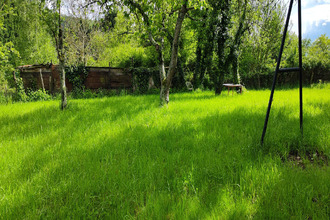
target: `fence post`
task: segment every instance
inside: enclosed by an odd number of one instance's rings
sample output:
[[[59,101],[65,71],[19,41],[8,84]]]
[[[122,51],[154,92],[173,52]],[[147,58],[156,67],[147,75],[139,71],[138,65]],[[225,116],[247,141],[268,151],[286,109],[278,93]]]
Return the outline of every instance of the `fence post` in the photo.
[[[42,74],[42,70],[40,67],[40,78],[43,91],[45,91],[44,83]]]

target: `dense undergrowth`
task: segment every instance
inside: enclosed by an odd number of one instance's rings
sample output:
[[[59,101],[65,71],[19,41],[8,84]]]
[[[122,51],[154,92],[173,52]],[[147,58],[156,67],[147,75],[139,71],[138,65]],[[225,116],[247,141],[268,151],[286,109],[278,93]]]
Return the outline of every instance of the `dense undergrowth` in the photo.
[[[249,218],[264,219],[329,219],[329,193],[330,171],[328,166],[330,135],[330,86],[304,89],[304,138],[299,135],[299,98],[297,89],[292,89],[276,91],[264,146],[259,144],[270,91],[249,91],[241,95],[224,93],[216,98],[212,92],[197,92],[171,95],[171,104],[167,107],[159,108],[157,95],[110,97],[69,101],[68,110],[59,111],[58,101],[35,102],[0,105],[0,219],[25,219],[102,218],[121,219],[125,218],[160,219],[245,219]]]

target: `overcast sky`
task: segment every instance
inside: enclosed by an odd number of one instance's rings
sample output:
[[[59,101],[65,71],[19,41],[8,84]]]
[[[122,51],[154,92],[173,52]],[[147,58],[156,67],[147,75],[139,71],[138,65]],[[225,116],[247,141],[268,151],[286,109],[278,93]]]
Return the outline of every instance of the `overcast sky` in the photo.
[[[303,38],[311,38],[313,42],[318,36],[325,34],[330,38],[330,0],[302,0],[302,22]],[[294,6],[291,16],[292,26],[291,31],[298,33],[298,19],[297,4],[296,0]]]

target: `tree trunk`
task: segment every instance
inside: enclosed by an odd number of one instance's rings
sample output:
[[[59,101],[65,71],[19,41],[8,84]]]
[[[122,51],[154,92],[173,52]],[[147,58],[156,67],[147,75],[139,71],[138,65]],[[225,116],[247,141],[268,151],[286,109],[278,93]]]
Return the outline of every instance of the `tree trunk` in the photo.
[[[200,80],[199,76],[201,75],[202,67],[201,69],[202,57],[202,49],[200,45],[201,43],[201,37],[199,37],[197,42],[196,55],[196,61],[195,70],[193,76],[193,80],[192,80],[194,88],[198,88],[200,84]]]
[[[160,80],[161,87],[160,90],[160,104],[162,107],[165,103],[165,94],[164,96],[165,90],[165,84],[166,78],[165,65],[163,53],[164,41],[164,37],[161,38],[161,43],[160,45],[155,42],[151,34],[149,34],[150,39],[153,43],[155,46],[156,50],[158,53],[159,66]]]
[[[182,89],[186,87],[185,82],[184,70],[183,70],[182,66],[182,62],[180,57],[178,57],[177,67],[177,71],[179,75],[178,74],[177,81],[177,85],[179,89]]]
[[[238,58],[236,52],[235,55],[233,57],[232,66],[233,78],[233,82],[234,84],[238,84],[239,83],[238,68]]]
[[[311,77],[310,80],[310,84],[313,84],[314,76],[314,70],[312,69]]]
[[[162,51],[159,51],[159,55],[160,65],[159,63],[160,79],[161,86],[160,95],[160,105],[162,106],[167,103],[165,97],[166,97],[165,92],[166,76],[165,68],[164,59]]]
[[[45,92],[45,88],[42,74],[42,71],[41,68],[39,72],[40,74],[41,85],[44,92]]]
[[[160,94],[162,100],[164,99],[166,104],[170,103],[169,102],[169,94],[172,81],[173,78],[175,74],[177,66],[178,53],[179,39],[184,18],[188,10],[187,9],[187,0],[186,0],[182,6],[177,19],[174,36],[172,46],[171,59],[169,67],[168,74],[166,78],[166,82],[164,90],[164,92]]]
[[[65,56],[63,48],[63,32],[61,22],[61,0],[57,0],[57,4],[59,5],[58,11],[59,9],[58,28],[58,42],[57,51],[59,62],[59,67],[61,82],[61,109],[64,110],[67,106],[67,96],[65,80]]]
[[[215,95],[221,95],[223,87],[224,79],[225,71],[221,70],[223,71],[220,71],[220,72],[217,82],[215,86]]]
[[[65,67],[63,63],[61,61],[59,67],[61,79],[61,109],[64,110],[67,106],[67,94],[65,80]]]

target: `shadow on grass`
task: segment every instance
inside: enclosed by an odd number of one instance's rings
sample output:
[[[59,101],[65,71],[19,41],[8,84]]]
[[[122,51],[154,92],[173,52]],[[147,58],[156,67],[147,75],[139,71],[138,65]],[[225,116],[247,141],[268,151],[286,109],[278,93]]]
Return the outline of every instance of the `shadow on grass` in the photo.
[[[242,218],[255,215],[261,218],[301,215],[299,206],[303,205],[303,211],[312,216],[317,210],[323,215],[326,210],[323,202],[316,210],[308,209],[308,204],[301,204],[302,199],[317,199],[321,202],[325,199],[317,193],[324,192],[324,188],[316,189],[317,185],[326,181],[320,177],[313,179],[313,175],[299,171],[292,180],[293,172],[286,170],[278,161],[277,155],[283,156],[294,147],[306,146],[316,148],[324,142],[324,120],[328,115],[326,108],[315,115],[306,115],[305,119],[306,123],[305,136],[313,136],[300,145],[299,121],[295,118],[288,117],[284,109],[273,109],[265,144],[262,148],[259,144],[264,119],[264,115],[244,108],[237,108],[229,113],[208,115],[207,117],[192,118],[179,122],[170,122],[165,126],[150,125],[144,122],[131,125],[123,122],[134,121],[139,114],[158,107],[153,98],[149,99],[103,99],[82,104],[72,102],[72,107],[63,113],[52,107],[29,113],[21,117],[4,119],[6,124],[19,123],[23,128],[19,131],[8,129],[5,134],[9,140],[23,131],[23,139],[32,139],[39,134],[41,139],[34,143],[25,142],[34,149],[27,152],[17,169],[13,170],[3,178],[3,182],[15,182],[11,189],[4,187],[8,194],[14,195],[20,192],[22,197],[9,197],[5,205],[8,217],[40,217],[52,218],[75,217],[122,218],[126,217],[159,218],[167,217],[178,218],[183,216],[194,218],[225,215],[226,218]],[[118,123],[120,128],[116,133],[102,131],[102,122],[106,118],[106,123]],[[286,193],[294,193],[295,189],[285,186],[294,181],[301,192],[297,197],[286,198]],[[298,182],[306,176],[315,183],[309,187],[313,194],[305,194],[304,182]],[[268,202],[269,197],[280,204],[273,208],[273,202]],[[52,134],[46,138],[41,137],[44,131]],[[248,206],[258,207],[253,212]],[[287,203],[295,203],[286,208]]]
[[[203,100],[214,99],[216,97],[214,93],[214,92],[209,91],[211,92],[204,93],[206,92],[199,92],[201,93],[195,92],[189,92],[178,94],[172,94],[171,98],[170,96],[170,101],[182,101],[199,100]]]
[[[123,98],[117,97],[110,99],[95,99],[85,100],[85,102],[74,100],[70,101],[68,109],[64,111],[59,110],[58,106],[50,106],[38,108],[22,115],[10,117],[3,116],[0,119],[3,130],[2,135],[6,137],[11,137],[24,136],[24,139],[34,135],[41,135],[45,132],[50,132],[65,133],[69,134],[73,132],[78,128],[77,124],[83,128],[87,129],[90,126],[102,120],[107,120],[109,123],[114,122],[123,118],[133,118],[142,111],[157,107],[157,103],[155,102],[153,97],[145,98],[128,96]],[[84,120],[83,124],[79,123]]]

